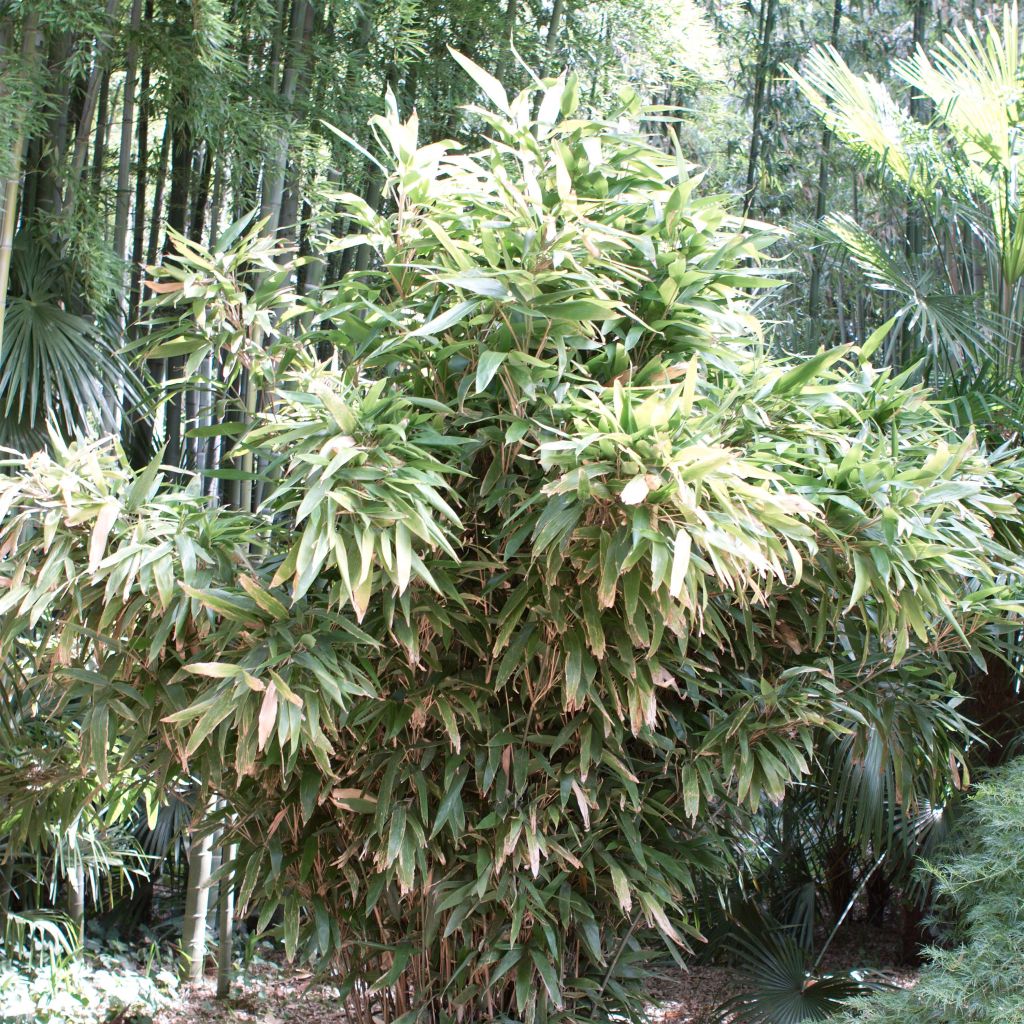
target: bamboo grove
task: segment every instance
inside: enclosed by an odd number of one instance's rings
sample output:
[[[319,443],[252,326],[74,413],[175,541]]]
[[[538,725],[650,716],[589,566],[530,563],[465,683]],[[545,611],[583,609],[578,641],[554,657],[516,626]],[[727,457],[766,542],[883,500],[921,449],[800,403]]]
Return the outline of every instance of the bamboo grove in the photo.
[[[370,0],[365,4],[248,0],[156,0],[88,2],[36,0],[0,5],[0,172],[3,218],[0,228],[0,306],[4,343],[0,391],[6,439],[25,449],[45,441],[47,418],[57,416],[69,430],[87,420],[120,427],[107,396],[130,385],[122,336],[147,333],[140,321],[144,271],[170,251],[172,231],[212,247],[222,227],[257,209],[267,232],[309,254],[321,251],[326,233],[344,234],[346,221],[330,198],[337,190],[352,192],[376,205],[383,185],[377,166],[345,140],[360,135],[390,88],[406,111],[416,107],[430,137],[443,138],[461,131],[459,106],[473,98],[473,86],[453,71],[448,45],[525,82],[525,65],[541,70],[572,55],[592,67],[585,84],[592,96],[615,91],[626,77],[605,63],[610,38],[633,17],[628,1],[595,17],[557,2],[550,9],[514,0],[423,8],[412,0]],[[167,461],[195,468],[196,453],[185,451],[184,428],[197,414],[195,394],[182,390],[143,417],[132,443],[144,452],[154,429],[168,438]],[[338,251],[327,263],[313,260],[299,276],[299,291],[366,265],[370,250]],[[667,6],[637,36],[654,36],[677,18]],[[183,362],[175,359],[147,368],[156,378],[178,379]],[[667,80],[668,57],[654,62],[650,74]]]

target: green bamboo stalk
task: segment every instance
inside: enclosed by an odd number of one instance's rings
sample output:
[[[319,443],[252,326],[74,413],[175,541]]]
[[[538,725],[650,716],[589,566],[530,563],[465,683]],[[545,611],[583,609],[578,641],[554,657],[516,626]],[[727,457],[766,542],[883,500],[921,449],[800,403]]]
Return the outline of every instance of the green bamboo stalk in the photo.
[[[220,885],[220,897],[218,908],[217,985],[216,992],[217,998],[226,998],[230,993],[233,953],[235,894],[234,866],[238,848],[236,844],[230,844],[224,854],[224,862],[230,866],[230,871],[222,879]]]
[[[207,915],[209,899],[209,886],[212,864],[213,840],[212,834],[207,834],[193,844],[189,858],[189,869],[182,939],[182,959],[179,974],[182,981],[196,981],[202,976],[206,952],[207,928]]]
[[[14,237],[17,222],[18,200],[22,165],[26,147],[26,133],[23,127],[16,139],[12,154],[10,174],[3,187],[3,213],[0,222],[0,345],[3,339],[6,304]],[[38,12],[30,9],[26,14],[23,29],[22,56],[30,62],[34,62],[38,55],[40,35]]]
[[[84,943],[85,931],[85,916],[86,888],[84,866],[79,857],[68,878],[68,914],[74,926],[74,933],[80,946]]]

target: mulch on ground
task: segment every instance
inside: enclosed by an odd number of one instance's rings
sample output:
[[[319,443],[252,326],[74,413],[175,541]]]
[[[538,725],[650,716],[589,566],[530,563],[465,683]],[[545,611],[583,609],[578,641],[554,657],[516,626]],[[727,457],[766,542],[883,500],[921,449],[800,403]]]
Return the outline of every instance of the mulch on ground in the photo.
[[[213,976],[181,990],[175,1005],[160,1012],[153,1024],[354,1024],[339,1004],[339,991],[333,986],[317,982],[308,972],[292,971],[271,962],[252,967],[245,977],[234,985],[231,998],[217,1001]],[[695,964],[684,970],[670,970],[652,986],[651,1024],[709,1024],[717,1007],[743,990],[743,977],[735,968],[727,965]],[[911,968],[893,966],[899,959],[898,943],[888,932],[865,926],[851,926],[829,951],[823,966],[824,972],[869,968],[879,971],[891,984],[911,988],[918,974]]]
[[[652,989],[653,1004],[650,1019],[653,1024],[707,1024],[714,1019],[716,1009],[729,999],[743,991],[744,979],[734,966],[695,964],[685,971],[676,971],[659,980]],[[917,979],[917,969],[899,966],[900,952],[898,940],[890,932],[866,925],[851,924],[829,949],[821,968],[822,973],[867,969],[874,971],[890,984],[903,988],[913,987]]]

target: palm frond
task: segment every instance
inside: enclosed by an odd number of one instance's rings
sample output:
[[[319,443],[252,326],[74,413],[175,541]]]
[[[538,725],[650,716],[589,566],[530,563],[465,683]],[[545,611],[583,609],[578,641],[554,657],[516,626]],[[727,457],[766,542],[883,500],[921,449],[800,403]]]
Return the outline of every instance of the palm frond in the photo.
[[[884,85],[875,77],[856,75],[835,48],[823,47],[811,52],[800,71],[788,69],[810,103],[837,137],[867,162],[888,178],[922,199],[934,195],[933,182],[942,176],[943,169],[934,150],[934,143],[926,129],[906,113]]]
[[[27,909],[18,911],[9,910],[2,918],[3,928],[0,939],[5,957],[33,962],[52,962],[74,954],[79,945],[74,926],[67,916],[57,911],[45,909]]]
[[[808,967],[805,950],[780,923],[767,918],[760,918],[748,923],[738,923],[734,935],[733,948],[746,983],[745,990],[719,1007],[717,1021],[741,1021],[745,1024],[800,1024],[805,1021],[823,1020],[842,1008],[846,1000],[875,990],[881,986],[861,972],[814,974]]]
[[[991,360],[998,347],[999,326],[974,295],[952,295],[927,268],[913,268],[903,255],[890,251],[846,214],[833,214],[823,220],[822,230],[829,239],[843,247],[874,289],[892,296],[900,303],[883,357],[884,362],[910,363],[923,358],[936,374],[945,378],[966,365],[978,365]],[[908,339],[910,344],[897,361],[895,347]]]
[[[47,252],[28,235],[21,235],[15,245],[11,267],[11,292],[8,300],[3,343],[0,349],[0,443],[25,451],[44,446],[50,423],[69,436],[87,429],[111,430],[117,426],[117,410],[126,393],[136,391],[135,379],[109,335],[99,328],[96,319],[68,311],[60,293],[57,270]]]

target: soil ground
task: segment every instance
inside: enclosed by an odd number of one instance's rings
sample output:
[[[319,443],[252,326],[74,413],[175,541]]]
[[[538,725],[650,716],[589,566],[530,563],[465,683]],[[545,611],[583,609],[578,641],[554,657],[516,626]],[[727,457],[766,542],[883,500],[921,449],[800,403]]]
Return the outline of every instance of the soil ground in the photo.
[[[659,1024],[707,1024],[713,1017],[715,1009],[743,989],[743,978],[734,967],[697,964],[684,972],[680,971],[662,979],[655,988],[650,1020]],[[917,979],[917,971],[912,968],[892,966],[899,961],[898,941],[889,932],[865,925],[851,925],[839,937],[826,956],[821,968],[822,972],[837,972],[858,969],[869,969],[890,984],[903,988],[913,987]]]
[[[226,1001],[215,1000],[212,976],[182,991],[174,1006],[158,1013],[153,1024],[351,1024],[345,1013],[338,1006],[338,993],[332,986],[315,983],[309,974],[284,970],[275,964],[264,964],[253,969],[246,979],[235,987],[235,994]],[[652,989],[651,1024],[707,1024],[716,1008],[742,989],[742,976],[732,967],[697,964],[685,971],[668,972]],[[829,971],[869,968],[877,969],[893,984],[909,988],[917,978],[915,970],[891,967],[898,960],[895,940],[885,932],[867,926],[853,927],[838,941],[827,957],[822,969]]]

